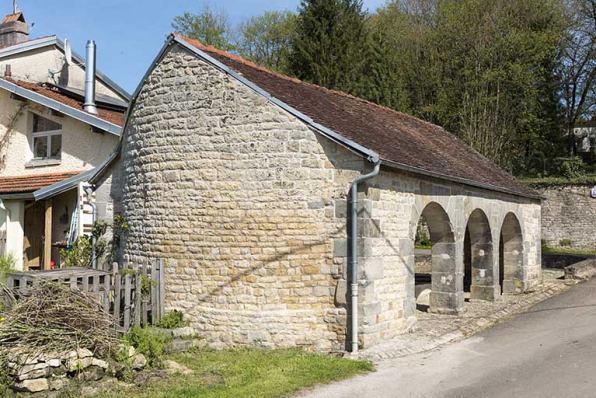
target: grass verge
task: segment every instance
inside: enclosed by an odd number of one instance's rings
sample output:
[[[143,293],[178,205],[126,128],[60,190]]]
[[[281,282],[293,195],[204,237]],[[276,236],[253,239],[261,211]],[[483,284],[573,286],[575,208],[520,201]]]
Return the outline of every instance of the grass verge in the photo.
[[[304,388],[339,380],[372,371],[374,367],[370,362],[331,357],[326,355],[310,353],[300,349],[271,350],[242,349],[219,351],[203,350],[182,354],[173,355],[169,358],[193,370],[193,374],[185,376],[177,375],[165,382],[145,386],[137,390],[113,391],[97,396],[103,398],[120,398],[124,396],[131,398],[175,398],[206,397],[210,398],[253,397],[266,398],[281,397]]]
[[[566,248],[560,248],[544,247],[543,245],[542,249],[542,253],[547,254],[558,254],[577,255],[581,256],[582,255],[596,255],[596,250],[581,250]]]

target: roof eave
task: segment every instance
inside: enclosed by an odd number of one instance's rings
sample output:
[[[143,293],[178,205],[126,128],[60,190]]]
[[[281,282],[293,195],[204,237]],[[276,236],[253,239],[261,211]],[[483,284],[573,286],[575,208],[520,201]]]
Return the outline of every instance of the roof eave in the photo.
[[[92,169],[87,171],[63,180],[48,186],[40,189],[33,192],[33,199],[37,201],[50,198],[73,189],[78,186],[79,183],[87,180],[92,173],[94,169]]]
[[[59,112],[95,127],[117,136],[120,136],[122,131],[122,127],[104,120],[88,113],[81,111],[52,99],[12,83],[3,79],[0,79],[0,87],[10,92]]]
[[[381,160],[382,164],[395,169],[408,172],[449,181],[463,184],[464,185],[470,186],[507,194],[514,196],[528,198],[538,200],[542,200],[547,199],[540,195],[534,195],[511,190],[498,186],[479,182],[463,178],[433,172],[396,162],[385,160]]]
[[[29,200],[33,199],[33,192],[13,192],[15,193],[10,192],[8,193],[0,193],[0,199],[5,200]]]

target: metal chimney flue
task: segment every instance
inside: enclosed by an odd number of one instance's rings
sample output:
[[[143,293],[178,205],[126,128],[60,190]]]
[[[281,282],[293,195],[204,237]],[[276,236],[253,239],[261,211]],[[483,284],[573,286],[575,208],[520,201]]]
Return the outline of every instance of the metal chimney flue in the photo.
[[[90,113],[94,114],[98,114],[98,113],[95,101],[95,92],[96,58],[96,43],[92,40],[88,40],[86,47],[86,56],[85,79],[85,97],[84,110]]]

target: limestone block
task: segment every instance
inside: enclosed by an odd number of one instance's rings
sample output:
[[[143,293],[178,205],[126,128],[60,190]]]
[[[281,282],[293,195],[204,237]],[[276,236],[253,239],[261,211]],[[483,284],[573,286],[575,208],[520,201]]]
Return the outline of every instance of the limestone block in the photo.
[[[17,391],[27,392],[34,393],[49,390],[50,386],[47,378],[40,378],[36,379],[30,380],[25,380],[21,382],[14,384],[12,388]]]

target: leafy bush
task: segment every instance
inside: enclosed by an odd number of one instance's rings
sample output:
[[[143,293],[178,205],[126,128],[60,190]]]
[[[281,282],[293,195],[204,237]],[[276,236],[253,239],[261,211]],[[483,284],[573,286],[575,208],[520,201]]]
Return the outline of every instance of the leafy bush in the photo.
[[[12,378],[9,376],[7,367],[4,361],[0,359],[0,397],[7,397],[11,396],[11,391],[10,387],[12,384]]]
[[[5,275],[10,272],[15,271],[16,264],[16,260],[13,254],[9,254],[5,256],[0,256],[0,284],[5,284]]]
[[[571,246],[572,242],[570,239],[562,239],[559,241],[559,245],[562,247],[564,247]]]
[[[132,330],[124,336],[124,341],[135,348],[137,352],[143,354],[147,360],[150,367],[162,367],[163,363],[163,357],[166,344],[171,340],[162,333],[150,328],[142,328],[134,326]]]
[[[188,322],[184,321],[184,315],[182,311],[173,310],[164,316],[160,321],[155,324],[156,327],[169,329],[173,329],[188,326]]]
[[[577,157],[572,157],[567,159],[562,162],[560,167],[559,174],[569,179],[581,177],[585,176],[585,166],[581,158]]]

